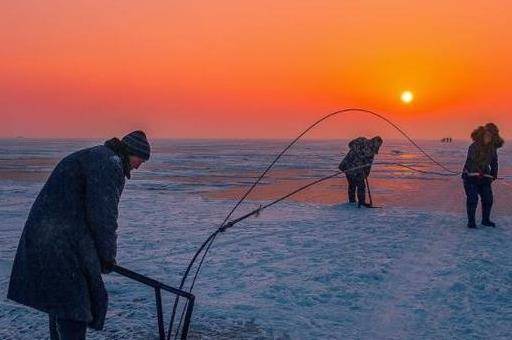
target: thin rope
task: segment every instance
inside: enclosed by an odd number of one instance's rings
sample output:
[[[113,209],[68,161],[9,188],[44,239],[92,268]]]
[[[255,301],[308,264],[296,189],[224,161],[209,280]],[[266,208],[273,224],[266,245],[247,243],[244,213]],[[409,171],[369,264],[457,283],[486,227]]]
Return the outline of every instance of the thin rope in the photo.
[[[207,245],[194,276],[189,292],[191,292],[195,284],[198,275],[208,252],[212,245],[214,240],[218,234],[232,227],[237,223],[270,207],[302,191],[315,185],[338,176],[348,171],[353,171],[371,166],[371,164],[364,165],[352,168],[345,171],[337,171],[330,175],[323,177],[298,188],[287,194],[265,205],[261,206],[257,209],[229,223],[225,224],[213,233],[211,238],[208,239]],[[373,165],[391,165],[403,167],[419,173],[453,177],[454,176],[460,175],[460,173],[451,173],[449,174],[418,169],[407,165],[395,162],[377,162]],[[175,338],[178,338],[180,329],[186,309],[187,304],[185,304],[181,313],[178,325],[176,329]],[[173,316],[175,313],[175,309],[173,309]],[[171,327],[172,325],[172,320],[171,321]],[[169,332],[168,339],[170,336]]]
[[[333,116],[349,112],[360,112],[367,113],[385,121],[398,131],[412,144],[423,154],[430,160],[447,172],[455,174],[460,174],[451,170],[440,163],[431,156],[420,146],[402,129],[396,124],[386,117],[373,111],[359,108],[347,108],[330,113],[321,118],[309,126],[294,139],[278,154],[257,179],[238,201],[225,218],[220,227],[221,229],[223,227],[235,211],[260,182],[263,178],[284,154],[300,139],[311,130],[324,121]],[[190,262],[183,276],[182,281],[180,284],[180,289],[182,289],[187,278],[191,268],[200,252],[205,248],[201,247],[196,253]]]
[[[359,108],[347,108],[330,113],[324,116],[309,126],[286,146],[273,160],[245,193],[237,202],[227,215],[218,229],[212,233],[196,252],[186,269],[180,283],[179,289],[183,289],[185,283],[191,269],[197,258],[206,246],[209,243],[203,254],[200,264],[196,270],[191,287],[193,287],[198,276],[199,271],[206,255],[219,231],[223,229],[225,225],[232,215],[264,177],[284,154],[300,139],[307,133],[321,123],[331,117],[348,112],[358,112],[367,113],[383,120],[392,126],[398,131],[425,156],[431,161],[449,173],[458,174],[437,161],[431,156],[411,138],[396,124],[389,119],[382,115],[373,111]],[[169,340],[172,327],[178,302],[178,298],[176,297],[168,332],[168,340]],[[192,288],[188,291],[191,292]]]

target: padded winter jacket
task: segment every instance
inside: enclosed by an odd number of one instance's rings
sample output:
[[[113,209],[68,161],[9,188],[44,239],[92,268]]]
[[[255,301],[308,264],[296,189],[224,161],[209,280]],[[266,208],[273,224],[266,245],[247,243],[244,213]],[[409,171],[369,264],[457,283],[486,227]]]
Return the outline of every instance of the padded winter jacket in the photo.
[[[8,298],[17,302],[54,315],[58,318],[87,322],[93,329],[102,329],[106,314],[108,299],[101,275],[101,262],[112,262],[116,257],[118,204],[125,182],[125,175],[121,157],[107,147],[102,145],[75,152],[62,160],[53,171],[32,206],[21,237],[13,265],[8,292]]]
[[[477,142],[473,142],[470,146],[468,150],[467,157],[463,170],[463,178],[465,178],[469,175],[475,175],[479,174],[484,175],[489,175],[493,177],[493,178],[497,178],[498,174],[498,158],[497,151],[496,147],[492,146],[485,146]]]
[[[349,143],[349,152],[343,159],[338,167],[341,171],[345,171],[348,176],[361,176],[368,177],[370,173],[371,167],[375,156],[378,152],[380,145],[371,140],[364,137],[360,137],[353,140]]]

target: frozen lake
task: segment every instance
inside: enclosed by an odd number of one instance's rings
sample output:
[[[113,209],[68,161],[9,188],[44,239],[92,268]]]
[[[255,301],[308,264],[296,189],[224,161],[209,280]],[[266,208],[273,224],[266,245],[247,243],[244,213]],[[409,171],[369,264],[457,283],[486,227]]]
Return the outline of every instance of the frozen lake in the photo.
[[[376,164],[370,178],[374,201],[384,209],[358,209],[346,204],[346,186],[343,178],[329,180],[265,211],[257,218],[250,218],[217,238],[194,289],[197,300],[191,327],[192,338],[348,339],[485,338],[510,338],[512,329],[512,149],[508,144],[499,151],[501,180],[494,183],[495,201],[494,216],[499,228],[465,229],[464,195],[460,178],[420,174],[396,166]],[[155,142],[152,159],[128,180],[121,200],[118,263],[177,287],[189,260],[197,248],[220,223],[243,192],[288,141],[184,140],[160,140]],[[18,139],[0,141],[0,339],[41,339],[47,335],[47,315],[20,306],[5,299],[11,264],[26,216],[34,199],[56,162],[70,152],[99,143],[85,140],[39,140]],[[346,141],[304,141],[293,148],[233,216],[239,216],[306,183],[334,172],[346,147]],[[157,336],[153,290],[114,274],[104,277],[111,298],[104,332],[89,332],[89,339],[151,339]],[[404,141],[386,141],[375,162],[398,162],[426,170],[441,171]],[[420,141],[421,145],[449,169],[461,170],[469,142],[458,141],[451,143]],[[170,297],[166,297],[165,311],[170,314]]]

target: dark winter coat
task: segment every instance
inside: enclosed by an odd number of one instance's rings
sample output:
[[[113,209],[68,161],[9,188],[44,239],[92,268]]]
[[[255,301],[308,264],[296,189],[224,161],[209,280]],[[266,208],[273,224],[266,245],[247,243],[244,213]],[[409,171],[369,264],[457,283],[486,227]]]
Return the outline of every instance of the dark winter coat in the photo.
[[[497,151],[496,147],[492,144],[484,145],[478,142],[473,142],[470,146],[468,150],[467,158],[464,166],[463,173],[463,178],[467,177],[467,174],[476,174],[489,175],[497,179],[498,171],[498,158]]]
[[[102,329],[106,314],[108,298],[101,276],[101,263],[114,261],[116,256],[118,204],[125,182],[125,174],[122,157],[106,146],[97,146],[73,153],[62,160],[55,168],[32,206],[19,243],[12,270],[8,294],[9,299],[51,314],[60,319],[67,319],[87,322],[91,328]]]
[[[339,166],[339,169],[346,172],[347,176],[356,177],[362,177],[360,176],[368,177],[370,173],[371,167],[375,156],[378,152],[380,145],[374,141],[363,137],[352,140],[349,144],[349,153],[344,157]],[[351,171],[354,168],[359,168]]]

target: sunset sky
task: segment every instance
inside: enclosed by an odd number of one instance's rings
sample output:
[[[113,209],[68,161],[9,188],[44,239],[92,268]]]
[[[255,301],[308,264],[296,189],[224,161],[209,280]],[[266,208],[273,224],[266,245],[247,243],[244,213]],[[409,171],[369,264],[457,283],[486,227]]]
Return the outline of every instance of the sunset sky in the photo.
[[[512,1],[506,1],[291,1],[287,0],[273,1],[26,1],[1,1],[0,8],[0,137],[89,137],[100,138],[123,134],[135,128],[145,129],[152,138],[289,138],[326,113],[348,107],[359,107],[375,110],[388,116],[417,138],[466,138],[476,125],[492,121],[499,125],[505,137],[512,137]],[[380,134],[386,137],[399,137],[397,133],[369,116],[350,114],[325,123],[311,136],[319,138],[348,138],[360,134]],[[414,100],[407,105],[399,98],[405,89],[414,93]]]

